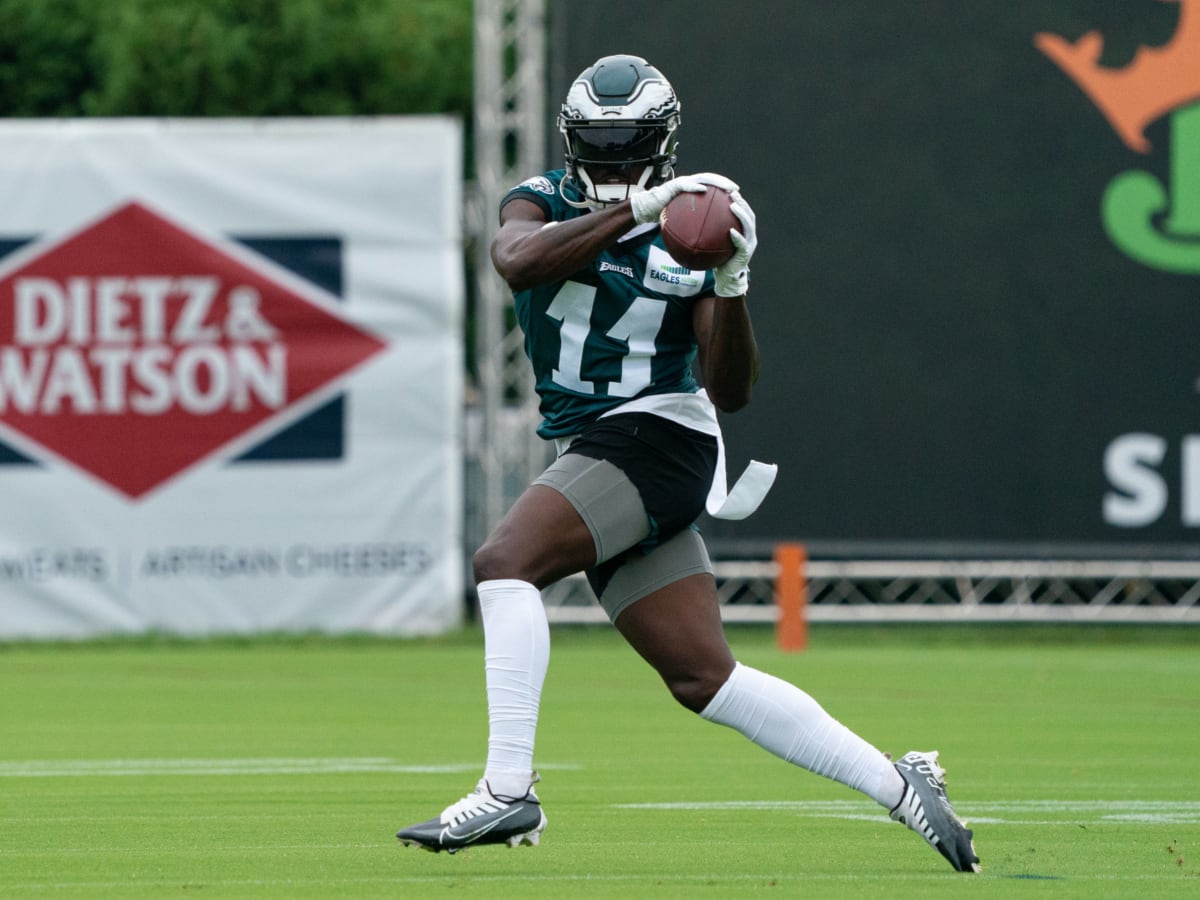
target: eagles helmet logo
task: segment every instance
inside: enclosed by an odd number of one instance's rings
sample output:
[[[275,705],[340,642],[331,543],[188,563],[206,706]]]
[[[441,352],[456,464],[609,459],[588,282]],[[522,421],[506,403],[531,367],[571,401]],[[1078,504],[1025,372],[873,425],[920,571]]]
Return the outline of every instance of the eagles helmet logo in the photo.
[[[565,183],[574,182],[586,200],[582,202],[562,198],[577,208],[599,207],[615,203],[672,178],[681,106],[666,76],[642,58],[629,55],[605,56],[581,73],[570,87],[557,122],[565,144]]]

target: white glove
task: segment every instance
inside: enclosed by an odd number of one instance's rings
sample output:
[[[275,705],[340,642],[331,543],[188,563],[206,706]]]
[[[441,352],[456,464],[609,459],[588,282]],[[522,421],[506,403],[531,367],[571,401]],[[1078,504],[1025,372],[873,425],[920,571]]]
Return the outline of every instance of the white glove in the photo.
[[[742,225],[742,230],[730,229],[730,236],[735,248],[733,256],[726,262],[714,269],[715,285],[716,296],[729,298],[742,296],[747,293],[749,281],[749,262],[757,247],[756,226],[756,217],[753,210],[740,193],[735,190],[731,209]]]
[[[726,177],[713,173],[700,173],[700,174],[676,177],[654,188],[633,194],[630,199],[636,224],[644,224],[657,221],[666,205],[679,194],[685,192],[705,192],[708,184],[731,192],[738,191],[738,185]]]

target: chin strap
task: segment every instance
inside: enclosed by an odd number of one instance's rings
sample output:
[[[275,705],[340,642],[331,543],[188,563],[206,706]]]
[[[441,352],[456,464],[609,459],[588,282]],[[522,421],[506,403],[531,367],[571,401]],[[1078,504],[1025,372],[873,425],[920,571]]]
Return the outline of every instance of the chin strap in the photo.
[[[562,200],[570,206],[577,209],[599,210],[615,205],[651,189],[652,171],[654,166],[646,166],[638,182],[610,186],[616,189],[622,189],[622,196],[606,199],[599,196],[601,188],[594,185],[590,181],[570,172],[560,181],[558,191]],[[574,182],[585,199],[581,201],[568,198],[563,187],[569,182]],[[674,177],[674,169],[668,169],[670,179]],[[590,184],[592,193],[587,192]]]
[[[591,201],[579,201],[570,199],[565,193],[564,186],[570,181],[574,181],[574,177],[565,177],[559,182],[558,192],[562,200],[568,205],[576,209],[589,209],[594,210],[602,207]]]

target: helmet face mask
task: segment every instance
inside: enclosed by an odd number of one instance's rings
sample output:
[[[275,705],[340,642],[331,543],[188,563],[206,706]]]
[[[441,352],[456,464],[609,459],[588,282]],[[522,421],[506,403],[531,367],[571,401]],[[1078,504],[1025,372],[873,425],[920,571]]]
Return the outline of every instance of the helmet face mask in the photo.
[[[639,57],[622,55],[601,58],[573,82],[557,122],[566,149],[566,181],[574,181],[586,200],[582,203],[563,198],[576,207],[599,207],[619,202],[633,194],[672,178],[681,108],[672,88],[661,72]]]

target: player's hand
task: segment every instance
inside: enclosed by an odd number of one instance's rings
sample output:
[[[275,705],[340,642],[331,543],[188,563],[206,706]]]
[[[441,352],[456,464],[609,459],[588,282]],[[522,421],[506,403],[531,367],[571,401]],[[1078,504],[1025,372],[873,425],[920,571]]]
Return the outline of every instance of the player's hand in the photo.
[[[707,184],[732,192],[738,191],[738,185],[726,177],[713,173],[702,173],[676,177],[656,187],[635,194],[630,198],[634,219],[639,225],[657,221],[666,205],[679,194],[685,192],[693,192],[702,193],[707,190]]]
[[[747,293],[749,281],[749,262],[757,247],[756,224],[755,213],[743,196],[735,189],[730,209],[742,224],[742,230],[730,229],[730,236],[735,248],[733,256],[726,262],[714,269],[716,296],[728,298],[742,296]]]

